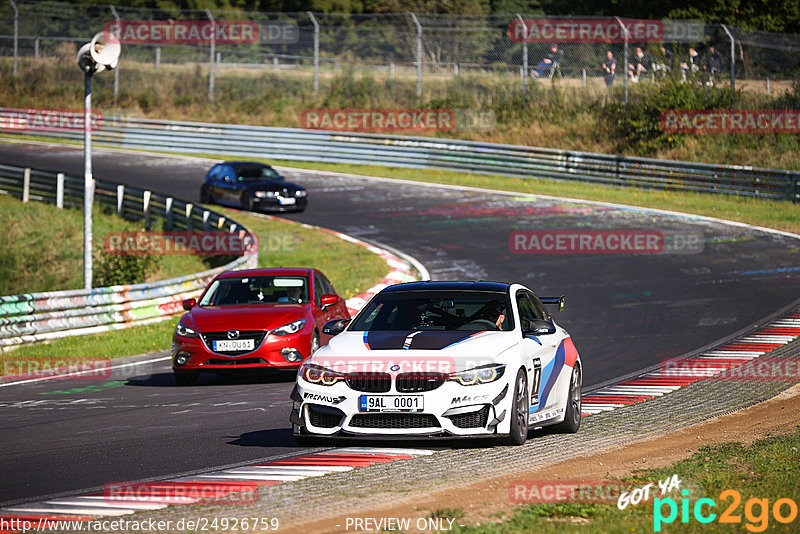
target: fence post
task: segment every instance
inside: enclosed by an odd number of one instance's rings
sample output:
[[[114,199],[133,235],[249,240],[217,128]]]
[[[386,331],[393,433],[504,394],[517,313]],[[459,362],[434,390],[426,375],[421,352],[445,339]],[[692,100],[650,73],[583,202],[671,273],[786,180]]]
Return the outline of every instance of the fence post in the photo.
[[[582,78],[583,86],[585,89],[587,82],[586,71],[585,67],[583,70],[582,68]]]
[[[119,88],[119,64],[114,70],[114,79],[113,94],[115,98],[117,97]],[[120,18],[114,6],[110,5],[110,9],[114,17],[118,27],[120,27]]]
[[[314,27],[314,51],[313,66],[314,70],[313,79],[313,89],[314,95],[318,95],[319,83],[319,26],[312,12],[310,11],[306,11]]]
[[[167,197],[165,201],[166,228],[170,232],[173,228],[173,197]]]
[[[800,202],[800,179],[794,178],[794,193],[792,201],[793,203],[797,203]]]
[[[273,57],[273,71],[277,73],[279,70],[279,61],[277,57]]]
[[[516,16],[519,21],[522,25],[525,37],[523,43],[523,78],[524,94],[527,95],[528,91],[528,86],[529,82],[528,77],[528,60],[527,31],[527,26],[525,22],[519,13],[517,13]]]
[[[161,57],[161,49],[160,47],[156,47],[155,54],[155,68],[156,72],[159,69]]]
[[[766,79],[766,93],[769,97],[770,93],[770,80],[768,76]]]
[[[619,17],[615,17],[623,31],[624,37],[624,61],[622,71],[624,78],[624,102],[627,106],[628,100],[628,44],[629,32],[627,28]]]
[[[25,203],[29,201],[30,187],[30,175],[31,169],[27,166],[23,171],[23,185],[22,198],[22,202]]]
[[[186,228],[188,231],[192,231],[193,221],[192,219],[193,205],[192,203],[187,203],[185,207]]]
[[[117,185],[117,216],[121,218],[124,216],[124,195],[125,185]]]
[[[206,13],[211,25],[211,33],[212,33],[210,46],[209,67],[209,81],[208,100],[213,102],[214,98],[214,93],[215,47],[216,37],[215,39],[216,27],[215,20],[209,9],[205,9]]]
[[[416,55],[416,64],[417,78],[416,95],[421,97],[422,57],[422,28],[415,14],[412,11],[411,16],[416,26],[417,30]]]
[[[64,173],[57,173],[56,194],[56,205],[58,209],[63,209],[64,191]]]
[[[13,0],[9,0],[10,3],[14,11],[13,30],[13,77],[16,78],[18,70],[18,27],[19,11],[16,2]]]
[[[147,190],[143,192],[143,210],[145,217],[145,226],[149,231],[150,225],[150,208],[149,210],[150,205],[151,191]]]
[[[729,38],[731,43],[730,54],[730,72],[731,94],[731,108],[733,109],[735,106],[735,41],[733,35],[725,24],[721,24],[721,26]]]
[[[35,39],[34,44],[34,59],[37,60],[39,59],[39,51],[40,39]]]

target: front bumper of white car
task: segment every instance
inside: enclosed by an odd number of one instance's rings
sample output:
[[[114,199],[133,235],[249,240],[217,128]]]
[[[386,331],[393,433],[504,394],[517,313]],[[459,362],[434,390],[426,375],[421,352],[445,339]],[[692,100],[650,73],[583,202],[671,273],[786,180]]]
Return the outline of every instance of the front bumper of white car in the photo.
[[[342,381],[330,386],[311,383],[299,378],[292,395],[293,405],[291,420],[295,434],[335,437],[406,438],[433,437],[485,437],[509,434],[510,411],[513,385],[506,375],[493,382],[465,386],[451,380],[428,381],[424,386],[399,387],[395,376],[388,391],[374,392],[376,388],[367,382]],[[418,389],[432,388],[426,392]],[[368,408],[367,401],[374,405]]]

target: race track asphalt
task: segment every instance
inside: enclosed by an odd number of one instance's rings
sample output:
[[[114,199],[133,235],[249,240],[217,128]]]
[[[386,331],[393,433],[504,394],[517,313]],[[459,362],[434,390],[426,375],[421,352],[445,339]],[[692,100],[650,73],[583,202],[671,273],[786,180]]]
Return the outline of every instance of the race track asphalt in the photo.
[[[523,282],[541,295],[567,295],[567,310],[553,315],[570,331],[584,362],[585,386],[599,384],[699,348],[747,326],[800,297],[799,243],[788,237],[701,219],[522,195],[439,187],[286,169],[285,176],[309,189],[309,206],[305,213],[284,215],[288,219],[319,225],[394,247],[422,261],[434,279],[484,279]],[[111,481],[137,480],[278,456],[298,451],[291,438],[288,417],[291,376],[249,381],[206,378],[199,387],[176,388],[165,361],[136,368],[122,379],[60,381],[0,388],[0,504],[58,493],[100,486]],[[699,238],[702,246],[655,254],[519,254],[509,245],[509,232],[522,230],[657,231],[674,236]],[[198,201],[200,184],[212,160],[147,155],[95,149],[94,176]],[[76,148],[48,145],[0,143],[0,163],[82,175],[82,152]]]

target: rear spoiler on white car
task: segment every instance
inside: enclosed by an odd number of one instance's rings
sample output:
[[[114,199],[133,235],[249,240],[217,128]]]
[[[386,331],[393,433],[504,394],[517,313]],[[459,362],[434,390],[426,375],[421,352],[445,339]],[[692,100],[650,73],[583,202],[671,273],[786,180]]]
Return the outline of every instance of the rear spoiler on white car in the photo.
[[[558,311],[563,311],[565,304],[565,294],[557,297],[539,297],[540,301],[544,304],[558,305]]]

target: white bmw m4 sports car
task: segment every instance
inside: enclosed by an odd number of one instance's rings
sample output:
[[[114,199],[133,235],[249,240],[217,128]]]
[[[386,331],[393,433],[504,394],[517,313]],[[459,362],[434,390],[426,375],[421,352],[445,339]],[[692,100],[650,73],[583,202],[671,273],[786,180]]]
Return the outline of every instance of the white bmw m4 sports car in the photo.
[[[556,324],[542,303],[563,306],[563,297],[538,297],[523,285],[492,282],[426,282],[396,284],[381,291],[351,320],[330,321],[323,332],[334,336],[327,345],[314,353],[299,369],[296,385],[292,393],[293,407],[290,418],[295,438],[301,443],[320,437],[409,438],[501,437],[513,444],[525,443],[530,428],[554,425],[562,432],[576,432],[581,424],[581,360],[568,332]]]

